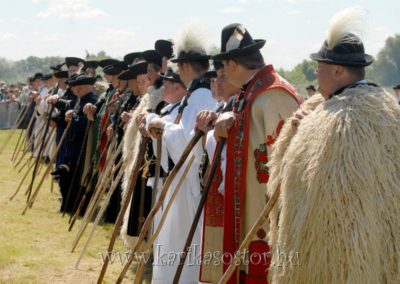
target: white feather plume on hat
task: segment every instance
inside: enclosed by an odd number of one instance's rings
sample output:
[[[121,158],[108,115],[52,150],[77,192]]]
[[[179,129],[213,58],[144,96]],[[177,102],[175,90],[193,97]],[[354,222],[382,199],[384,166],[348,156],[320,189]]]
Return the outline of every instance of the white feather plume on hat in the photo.
[[[344,38],[350,33],[351,33],[361,38],[365,35],[366,19],[367,11],[360,6],[353,6],[355,7],[350,7],[338,13],[331,19],[328,32],[327,40],[328,48],[331,49],[339,43],[352,42],[356,39],[354,37],[350,37]]]
[[[204,25],[194,21],[190,21],[182,27],[177,36],[174,40],[174,53],[177,57],[182,52],[186,52],[186,53],[190,52],[197,53],[204,55],[208,54],[208,43],[207,30]]]

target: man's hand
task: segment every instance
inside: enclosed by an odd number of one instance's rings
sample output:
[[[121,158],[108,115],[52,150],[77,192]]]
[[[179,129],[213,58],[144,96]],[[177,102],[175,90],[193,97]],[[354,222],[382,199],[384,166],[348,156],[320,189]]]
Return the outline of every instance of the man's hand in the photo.
[[[48,104],[53,104],[57,103],[60,97],[59,95],[51,95],[53,96],[49,96],[46,101]]]
[[[129,122],[132,116],[132,114],[128,112],[124,111],[124,113],[123,111],[121,115],[121,119],[126,125]]]
[[[165,125],[165,123],[162,118],[158,118],[153,120],[152,121],[149,125],[147,130],[151,137],[155,138],[156,139],[160,139],[162,135]]]
[[[146,121],[147,113],[148,115],[147,111],[145,111],[141,113],[136,117],[136,120],[135,120],[138,127],[144,122]]]
[[[306,110],[304,110],[298,109],[294,114],[294,115],[291,120],[292,126],[297,127],[299,126],[300,122],[303,118],[309,114],[310,114],[310,111]]]
[[[38,105],[40,104],[42,99],[41,98],[40,96],[36,96],[35,98],[34,96],[34,100],[37,106]]]
[[[71,122],[74,115],[74,111],[72,110],[68,110],[65,114],[65,121],[69,122],[70,120]]]
[[[87,103],[83,108],[84,115],[85,114],[92,113],[93,116],[96,113],[97,109],[97,107],[90,103]]]
[[[113,126],[111,125],[109,125],[106,130],[106,134],[109,139],[113,134],[114,130],[113,132]]]
[[[222,114],[218,117],[218,118],[215,124],[214,133],[214,137],[215,137],[217,141],[220,141],[222,137],[223,138],[227,138],[228,136],[228,131],[233,125],[235,120],[235,116],[233,112],[227,112]]]
[[[203,132],[207,132],[210,128],[213,124],[214,125],[218,117],[218,116],[215,112],[206,110],[203,110],[205,111],[201,111],[197,116],[196,121],[196,128],[203,131]]]

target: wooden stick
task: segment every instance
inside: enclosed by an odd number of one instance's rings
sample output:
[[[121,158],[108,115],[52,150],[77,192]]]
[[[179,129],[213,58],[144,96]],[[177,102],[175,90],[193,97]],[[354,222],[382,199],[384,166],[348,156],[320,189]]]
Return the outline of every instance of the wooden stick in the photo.
[[[268,220],[269,215],[271,211],[276,203],[279,197],[280,193],[280,186],[279,184],[273,193],[268,201],[266,205],[259,215],[256,221],[246,236],[235,255],[234,259],[229,266],[221,278],[218,283],[221,284],[225,283],[229,280],[239,264],[241,263],[241,257],[245,252],[245,250],[250,244],[257,232]]]
[[[10,198],[9,200],[12,201],[14,197],[15,197],[21,188],[23,183],[27,177],[29,173],[32,169],[34,164],[32,164],[28,169],[21,180],[18,186],[16,191],[14,193]]]
[[[28,191],[27,202],[29,202],[30,197],[33,185],[36,177],[38,164],[41,159],[44,149],[44,145],[48,131],[52,114],[54,110],[54,105],[51,105],[50,111],[48,115],[49,115],[48,119],[47,119],[44,132],[39,150],[38,156],[36,160],[32,175],[31,181],[27,191]]]
[[[110,139],[107,143],[107,144],[105,148],[102,152],[98,160],[97,158],[94,166],[93,167],[91,175],[90,173],[90,178],[89,182],[84,185],[85,187],[85,192],[76,211],[75,212],[71,217],[69,222],[70,224],[68,231],[71,231],[81,211],[81,210],[85,203],[87,198],[88,194],[92,192],[92,185],[94,178],[98,171],[100,167],[101,163],[101,161],[106,153],[111,143],[115,139]]]
[[[108,253],[111,253],[113,249],[117,236],[119,233],[124,217],[126,211],[128,207],[134,191],[139,173],[139,172],[142,167],[146,150],[147,143],[149,138],[143,137],[139,147],[139,151],[135,167],[132,172],[129,179],[127,187],[128,190],[124,201],[122,205],[116,221],[114,229],[108,248]],[[107,257],[104,262],[99,276],[97,282],[99,284],[101,284],[105,275],[107,268],[109,260]]]
[[[85,192],[77,208],[74,207],[73,212],[75,212],[76,213],[72,214],[68,222],[70,225],[67,231],[71,231],[74,224],[81,211],[82,208],[86,201],[88,194],[92,191],[91,188],[94,176],[96,175],[99,168],[101,164],[101,161],[107,152],[110,145],[115,139],[116,138],[113,139],[108,139],[106,146],[102,152],[101,151],[100,156],[101,157],[97,158],[97,153],[101,148],[101,142],[100,144],[101,139],[100,138],[95,153],[94,151],[92,162],[90,165],[88,172],[83,182],[83,187],[85,187]],[[90,175],[90,178],[89,182],[86,182],[89,177]],[[92,170],[95,169],[95,171]]]
[[[1,148],[0,149],[0,155],[1,155],[7,145],[11,139],[11,138],[15,132],[18,127],[25,117],[26,113],[24,110],[22,113],[21,111],[17,119],[12,127],[10,132],[3,144]]]
[[[72,247],[71,252],[74,252],[75,249],[86,228],[95,212],[95,210],[101,199],[102,195],[106,189],[106,184],[109,179],[113,176],[114,172],[110,174],[112,168],[115,163],[116,158],[122,149],[122,144],[121,142],[117,149],[117,150],[113,156],[113,158],[106,168],[103,175],[101,180],[99,180],[98,184],[90,201],[82,221],[74,239],[72,243]],[[122,158],[121,161],[122,163]]]
[[[179,160],[174,167],[167,178],[165,182],[162,190],[158,199],[156,203],[151,210],[148,215],[140,233],[137,241],[134,248],[132,249],[130,258],[128,261],[129,264],[125,266],[118,280],[121,282],[124,276],[129,268],[130,263],[133,261],[133,257],[138,250],[139,247],[146,237],[155,216],[155,215],[162,206],[167,193],[172,182],[181,168],[184,163],[194,147],[204,134],[204,132],[197,130],[192,138],[184,150]]]
[[[83,256],[89,244],[90,240],[91,240],[99,222],[108,206],[108,205],[110,201],[111,197],[118,185],[118,184],[122,178],[124,171],[124,169],[120,169],[117,178],[113,181],[110,189],[107,194],[104,202],[97,215],[92,227],[92,229],[86,241],[78,259],[75,265],[75,268],[78,269],[78,267]]]
[[[32,193],[32,197],[25,208],[22,214],[24,215],[27,209],[32,207],[42,185],[44,181],[52,169],[52,165],[55,161],[57,157],[57,155],[68,133],[71,126],[71,121],[69,121],[65,129],[53,155],[49,164],[39,183],[36,188],[33,194]]]
[[[219,164],[221,156],[222,151],[225,145],[226,140],[222,139],[218,144],[214,160],[212,164],[210,172],[208,176],[207,181],[200,200],[194,219],[192,224],[184,247],[183,252],[180,256],[180,261],[175,274],[173,282],[174,284],[178,284],[181,274],[183,270],[184,264],[196,230],[207,199],[208,193],[211,187],[213,179]]]
[[[18,137],[18,139],[14,149],[13,154],[11,160],[11,162],[13,162],[16,155],[17,150],[19,147],[21,140],[22,135],[23,137],[23,131],[24,133],[23,129],[21,129],[20,134]]]
[[[167,216],[170,208],[174,200],[176,195],[179,191],[194,160],[194,155],[192,155],[185,169],[180,178],[178,183],[175,188],[166,206],[164,207],[162,216],[158,225],[154,233],[144,245],[144,248],[139,248],[138,251],[145,253],[150,250],[154,242],[158,236],[161,230]],[[145,263],[141,262],[136,272],[135,277],[134,283],[141,283],[141,281]],[[133,259],[133,257],[128,260],[128,261],[120,275],[116,283],[121,283],[127,272],[128,271]],[[141,246],[137,241],[136,245]],[[132,255],[134,254],[129,254]]]

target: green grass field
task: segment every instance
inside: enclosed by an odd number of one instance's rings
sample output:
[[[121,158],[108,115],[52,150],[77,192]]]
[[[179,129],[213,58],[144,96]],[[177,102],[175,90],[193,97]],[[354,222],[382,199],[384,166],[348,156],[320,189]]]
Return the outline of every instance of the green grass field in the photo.
[[[50,179],[46,180],[33,207],[23,217],[21,214],[26,204],[26,197],[24,193],[28,186],[31,174],[26,180],[19,193],[13,200],[9,201],[10,196],[14,193],[26,169],[19,173],[14,168],[11,158],[19,133],[19,129],[14,135],[0,157],[0,283],[95,283],[101,268],[102,262],[101,253],[106,251],[114,227],[110,225],[99,226],[84,256],[78,269],[74,267],[88,233],[86,232],[74,253],[70,253],[72,241],[81,221],[76,223],[72,231],[68,233],[68,214],[64,218],[58,211],[60,207],[58,185],[54,184],[54,189],[51,193]],[[110,264],[105,279],[105,283],[114,283],[122,269],[121,261],[117,259],[114,263]],[[11,130],[0,130],[0,150],[9,134]],[[118,238],[115,249],[124,254],[127,250]],[[132,282],[133,276],[131,271],[126,282]],[[42,172],[36,179],[36,184],[41,177]]]

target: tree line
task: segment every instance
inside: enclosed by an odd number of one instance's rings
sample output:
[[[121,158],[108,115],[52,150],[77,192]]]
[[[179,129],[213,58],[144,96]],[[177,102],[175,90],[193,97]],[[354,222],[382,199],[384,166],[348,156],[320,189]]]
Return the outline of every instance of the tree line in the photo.
[[[400,34],[396,34],[388,37],[383,48],[379,52],[374,63],[366,68],[366,76],[368,80],[386,87],[391,87],[400,84]],[[49,72],[49,66],[56,65],[63,61],[64,57],[47,57],[41,58],[33,56],[29,56],[28,58],[16,61],[11,61],[4,58],[0,58],[0,81],[4,81],[8,83],[25,82],[27,77],[37,72]],[[300,93],[304,93],[304,88],[311,84],[316,85],[316,79],[314,73],[317,64],[311,60],[304,60],[291,70],[279,69],[278,71],[281,75],[294,85]],[[86,60],[99,60],[110,57],[103,50],[96,54],[87,54]]]

